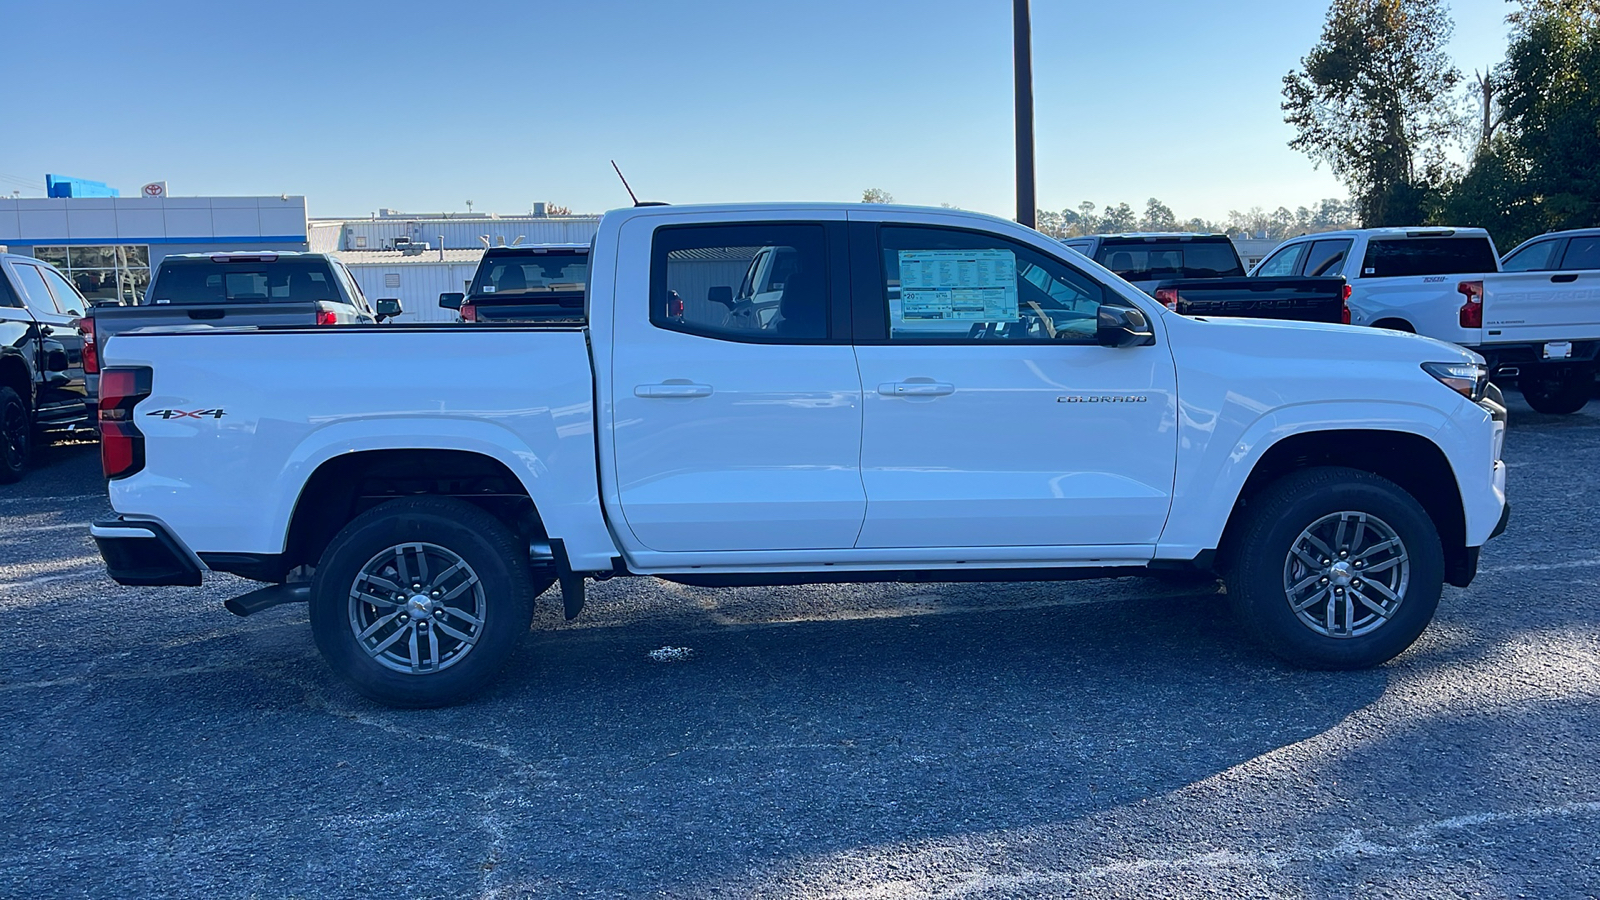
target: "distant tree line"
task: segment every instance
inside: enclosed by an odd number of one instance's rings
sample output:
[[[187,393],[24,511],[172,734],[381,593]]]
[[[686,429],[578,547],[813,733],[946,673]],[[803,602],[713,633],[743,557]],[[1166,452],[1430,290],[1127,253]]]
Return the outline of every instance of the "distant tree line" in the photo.
[[[1293,211],[1281,206],[1270,213],[1259,206],[1243,211],[1230,211],[1226,220],[1219,222],[1198,217],[1180,220],[1168,206],[1156,198],[1148,198],[1142,213],[1136,212],[1127,202],[1098,208],[1094,203],[1086,201],[1073,208],[1055,212],[1040,209],[1036,214],[1037,230],[1054,237],[1063,238],[1092,234],[1128,232],[1169,232],[1224,233],[1241,238],[1263,238],[1280,240],[1299,235],[1355,227],[1357,221],[1355,207],[1346,201],[1331,198],[1322,200],[1314,207],[1302,206]]]
[[[1442,0],[1332,0],[1320,40],[1284,80],[1284,119],[1298,131],[1290,145],[1329,167],[1350,189],[1360,220],[1366,226],[1441,224],[1488,227],[1502,250],[1543,231],[1600,225],[1600,0],[1521,0],[1509,18],[1511,37],[1506,59],[1465,81],[1444,50],[1453,27]],[[1451,161],[1452,148],[1468,150],[1466,165]]]

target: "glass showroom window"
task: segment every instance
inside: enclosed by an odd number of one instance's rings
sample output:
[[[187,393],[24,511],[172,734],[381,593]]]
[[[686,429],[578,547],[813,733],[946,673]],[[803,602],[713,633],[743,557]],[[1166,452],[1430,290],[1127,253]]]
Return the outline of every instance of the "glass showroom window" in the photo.
[[[119,303],[133,305],[140,302],[150,281],[149,247],[145,245],[109,245],[76,247],[36,247],[34,255],[61,270],[86,298],[93,303]]]

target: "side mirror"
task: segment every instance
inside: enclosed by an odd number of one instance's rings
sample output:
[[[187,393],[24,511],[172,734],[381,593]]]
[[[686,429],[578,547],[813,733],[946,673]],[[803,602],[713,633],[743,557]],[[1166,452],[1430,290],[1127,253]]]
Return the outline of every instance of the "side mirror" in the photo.
[[[1155,340],[1150,324],[1143,312],[1135,308],[1102,305],[1098,308],[1096,338],[1101,346],[1112,348],[1123,348],[1153,344]]]
[[[459,310],[465,298],[465,294],[460,292],[448,292],[439,294],[439,307],[448,309]]]
[[[733,297],[732,288],[728,286],[712,286],[708,292],[708,301],[714,303],[723,305],[731,310],[735,305]]]
[[[403,310],[400,300],[396,299],[377,299],[375,306],[376,321],[382,322],[388,319],[401,315]]]

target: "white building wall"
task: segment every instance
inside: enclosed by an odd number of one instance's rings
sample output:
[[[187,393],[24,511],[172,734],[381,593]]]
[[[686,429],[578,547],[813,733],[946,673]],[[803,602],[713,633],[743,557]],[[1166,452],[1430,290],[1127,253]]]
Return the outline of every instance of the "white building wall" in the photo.
[[[401,301],[404,313],[394,321],[405,323],[450,322],[456,321],[456,311],[438,307],[438,294],[449,292],[464,292],[478,266],[475,262],[410,262],[394,264],[372,263],[346,263],[369,301],[385,298],[395,298]],[[398,279],[399,287],[390,287],[387,280],[392,276]]]

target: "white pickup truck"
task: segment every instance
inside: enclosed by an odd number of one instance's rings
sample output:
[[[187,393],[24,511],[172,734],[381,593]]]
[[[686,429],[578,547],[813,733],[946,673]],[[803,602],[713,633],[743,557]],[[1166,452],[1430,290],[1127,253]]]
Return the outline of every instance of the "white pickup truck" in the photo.
[[[1240,621],[1274,652],[1300,666],[1347,668],[1379,664],[1410,646],[1432,618],[1443,586],[1473,579],[1481,546],[1505,527],[1504,409],[1477,355],[1424,337],[1347,326],[1180,317],[1089,260],[1018,224],[968,212],[864,205],[644,207],[607,213],[592,246],[587,324],[149,330],[115,336],[105,348],[101,417],[113,515],[91,527],[113,579],[128,585],[197,585],[208,568],[275,584],[228,602],[240,614],[290,600],[309,600],[313,634],[330,667],[371,699],[412,707],[453,702],[488,683],[529,628],[534,598],[558,580],[568,616],[581,611],[585,579],[642,574],[695,585],[1071,579],[1173,571],[1220,571]],[[723,302],[762,252],[788,259],[772,316],[738,315]]]
[[[1282,243],[1250,273],[1254,276],[1345,276],[1350,291],[1346,301],[1351,323],[1410,332],[1459,343],[1457,313],[1462,301],[1456,290],[1460,281],[1500,271],[1492,239],[1483,228],[1428,228],[1380,228],[1340,231],[1301,236]]]

